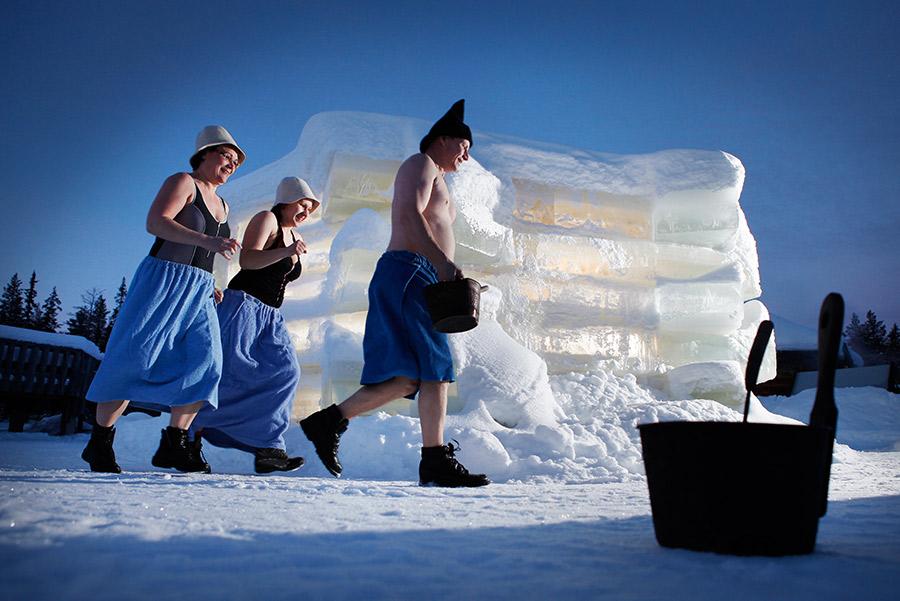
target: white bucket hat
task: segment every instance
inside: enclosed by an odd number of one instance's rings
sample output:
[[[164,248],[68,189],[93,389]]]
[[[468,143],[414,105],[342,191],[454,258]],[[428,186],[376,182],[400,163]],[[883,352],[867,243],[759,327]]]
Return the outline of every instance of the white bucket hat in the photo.
[[[315,195],[311,188],[305,180],[293,176],[283,178],[278,186],[276,194],[276,204],[287,204],[306,199],[313,201],[315,205],[310,212],[315,211],[321,203]]]
[[[199,153],[208,148],[223,145],[228,145],[233,147],[237,152],[239,156],[239,162],[243,163],[246,157],[245,153],[237,144],[232,136],[224,127],[217,125],[210,125],[203,128],[197,136],[195,146],[195,151],[191,158],[191,162]]]

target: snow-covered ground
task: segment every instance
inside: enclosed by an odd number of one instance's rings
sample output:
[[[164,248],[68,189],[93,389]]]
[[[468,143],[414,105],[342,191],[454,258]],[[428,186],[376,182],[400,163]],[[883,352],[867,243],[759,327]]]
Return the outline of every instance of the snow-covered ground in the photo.
[[[156,470],[148,463],[166,421],[134,413],[121,419],[115,446],[125,474],[91,474],[78,457],[88,435],[57,437],[38,431],[10,435],[0,423],[0,558],[3,599],[522,599],[604,598],[613,599],[897,599],[900,592],[900,397],[874,388],[836,390],[840,418],[828,513],[820,522],[815,554],[795,557],[746,558],[661,548],[655,540],[635,423],[660,419],[739,419],[736,411],[701,401],[660,402],[627,392],[621,381],[592,382],[598,375],[550,382],[563,413],[552,428],[540,425],[494,433],[509,456],[505,468],[476,435],[483,406],[448,420],[448,434],[460,437],[463,462],[500,480],[486,488],[467,490],[420,488],[415,483],[419,422],[411,418],[381,414],[354,420],[342,446],[346,473],[340,480],[327,476],[296,427],[289,432],[287,448],[308,458],[310,464],[290,475],[257,476],[247,454],[212,448],[207,451],[214,475],[185,475]],[[758,418],[771,419],[765,410],[805,420],[814,390],[788,398],[770,397],[753,412]],[[602,384],[609,393],[592,408],[574,401]]]

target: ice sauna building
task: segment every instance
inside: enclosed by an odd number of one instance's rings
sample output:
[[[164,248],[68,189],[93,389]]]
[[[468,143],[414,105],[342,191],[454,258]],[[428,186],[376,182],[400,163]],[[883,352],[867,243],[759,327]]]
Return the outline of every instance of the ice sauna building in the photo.
[[[474,331],[451,336],[459,377],[451,389],[450,412],[468,402],[467,391],[484,391],[484,378],[496,380],[495,392],[520,398],[535,381],[556,374],[603,369],[630,373],[663,399],[705,398],[736,405],[743,397],[742,371],[758,323],[769,315],[757,298],[761,293],[756,246],[739,203],[745,170],[738,159],[722,151],[671,150],[642,155],[611,155],[475,132],[470,161],[446,179],[459,211],[456,224],[457,262],[466,274],[491,287],[482,298],[482,322]],[[344,398],[358,387],[369,277],[389,238],[393,178],[402,160],[415,152],[430,124],[423,120],[365,113],[332,112],[315,115],[305,126],[296,149],[284,157],[228,184],[222,193],[232,203],[232,220],[241,235],[252,214],[271,207],[279,179],[292,174],[306,179],[324,202],[314,218],[299,229],[310,248],[301,279],[288,288],[283,310],[304,370],[294,411],[298,416]],[[770,351],[760,377],[764,380],[775,376],[774,353]],[[403,399],[388,407],[400,413],[415,412],[415,405]],[[237,270],[236,265],[218,264],[220,285]]]

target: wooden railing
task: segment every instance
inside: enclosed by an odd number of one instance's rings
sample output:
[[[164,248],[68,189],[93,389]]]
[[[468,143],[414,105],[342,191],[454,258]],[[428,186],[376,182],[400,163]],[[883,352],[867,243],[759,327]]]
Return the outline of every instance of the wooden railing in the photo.
[[[81,431],[84,418],[85,394],[99,365],[99,360],[82,350],[13,339],[0,338],[0,406],[9,419],[9,432],[21,432],[28,417],[61,413],[59,435]]]

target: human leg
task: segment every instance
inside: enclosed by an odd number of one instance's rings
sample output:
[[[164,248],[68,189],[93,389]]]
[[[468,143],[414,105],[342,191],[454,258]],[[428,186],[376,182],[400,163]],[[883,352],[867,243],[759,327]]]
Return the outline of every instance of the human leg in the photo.
[[[205,401],[198,401],[198,402],[186,405],[172,407],[169,426],[183,430],[188,430],[192,422],[201,408],[205,405]]]
[[[376,384],[365,385],[360,388],[338,406],[343,417],[349,420],[359,415],[379,408],[393,400],[401,398],[415,392],[417,385],[415,381],[405,377],[394,377],[387,381]]]
[[[443,445],[443,434],[447,405],[448,382],[421,382],[418,400],[418,409],[422,432],[423,447],[431,447]]]
[[[96,423],[102,427],[112,427],[128,406],[128,400],[119,400],[121,401],[102,402],[96,404]]]

